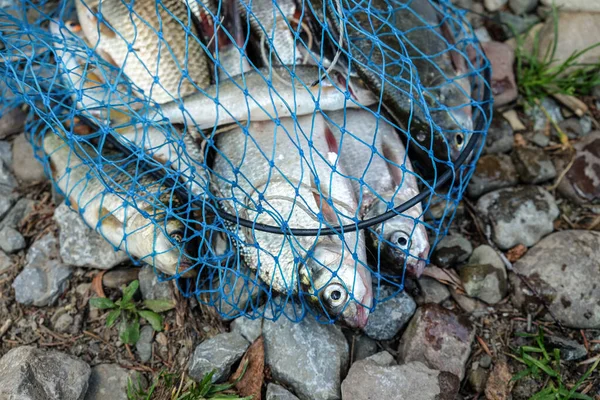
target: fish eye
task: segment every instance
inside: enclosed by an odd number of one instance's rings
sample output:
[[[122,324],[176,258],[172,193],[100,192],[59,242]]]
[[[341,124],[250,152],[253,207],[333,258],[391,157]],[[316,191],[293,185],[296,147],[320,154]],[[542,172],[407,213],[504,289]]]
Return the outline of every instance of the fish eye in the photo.
[[[464,134],[459,132],[455,136],[455,143],[457,148],[460,149],[462,148],[465,142],[465,139]]]
[[[329,308],[334,309],[340,308],[342,306],[347,302],[348,294],[344,286],[338,283],[332,283],[322,290],[322,299]]]
[[[397,245],[401,248],[407,248],[410,242],[410,234],[407,233],[402,231],[396,231],[392,236],[391,240],[392,244]]]
[[[173,231],[168,235],[172,238],[179,243],[181,243],[183,239],[184,234],[183,230],[179,229]]]

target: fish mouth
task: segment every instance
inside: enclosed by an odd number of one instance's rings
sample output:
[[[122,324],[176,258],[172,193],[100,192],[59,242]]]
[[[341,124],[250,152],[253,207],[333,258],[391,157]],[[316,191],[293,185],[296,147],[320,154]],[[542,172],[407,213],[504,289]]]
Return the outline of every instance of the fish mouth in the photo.
[[[365,328],[367,324],[370,311],[368,308],[356,302],[356,314],[350,318],[346,318],[345,321],[348,326],[352,328],[361,329]]]
[[[417,262],[413,263],[407,264],[407,274],[411,277],[417,279],[419,279],[423,273],[426,266],[426,262],[423,260],[418,260]]]

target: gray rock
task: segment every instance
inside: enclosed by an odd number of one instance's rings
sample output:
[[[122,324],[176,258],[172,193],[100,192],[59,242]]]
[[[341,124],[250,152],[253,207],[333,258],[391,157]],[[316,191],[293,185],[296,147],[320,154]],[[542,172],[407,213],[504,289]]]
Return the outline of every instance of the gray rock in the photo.
[[[535,145],[539,147],[543,148],[547,147],[550,143],[550,138],[542,132],[540,131],[536,131],[526,135],[526,139],[528,140]]]
[[[501,301],[506,295],[508,289],[506,271],[503,266],[499,269],[490,264],[470,264],[462,267],[459,272],[463,286],[467,294],[471,297],[477,298],[489,304],[495,304]]]
[[[546,110],[553,120],[557,123],[561,123],[564,119],[561,112],[561,108],[559,104],[552,98],[547,97],[541,100],[541,106],[546,109]],[[543,131],[549,123],[548,118],[544,112],[540,107],[536,106],[527,112],[532,118],[534,122],[533,131]]]
[[[376,364],[380,366],[389,366],[396,365],[396,362],[393,356],[387,351],[382,351],[380,352],[375,354],[365,359]]]
[[[482,367],[487,369],[490,368],[492,362],[492,358],[489,355],[485,354],[480,358],[479,363],[479,365]]]
[[[581,128],[581,136],[584,136],[588,134],[592,131],[593,125],[593,120],[591,116],[587,114],[579,118],[579,124]]]
[[[500,116],[496,116],[492,121],[488,130],[485,146],[482,152],[484,154],[491,154],[506,153],[512,150],[514,142],[514,131],[509,122],[504,118]]]
[[[0,159],[10,168],[12,168],[12,146],[10,142],[4,141],[0,141]]]
[[[152,348],[154,337],[154,330],[150,325],[146,325],[141,328],[140,334],[140,338],[136,344],[136,349],[141,362],[144,363],[148,362],[152,356]]]
[[[473,252],[470,258],[468,263],[473,265],[480,264],[488,264],[492,265],[495,269],[505,269],[505,265],[498,253],[490,246],[486,245],[479,245]]]
[[[522,275],[545,301],[557,320],[563,324],[577,329],[594,328],[600,328],[600,305],[597,300],[600,296],[600,263],[600,233],[581,230],[559,231],[546,237],[524,255],[519,261],[514,264],[514,271]],[[511,274],[510,279],[513,292],[512,296],[513,304],[526,310],[539,308],[539,300],[519,278]]]
[[[35,206],[36,202],[25,198],[20,198],[12,208],[6,215],[0,224],[0,229],[3,229],[5,227],[17,228],[22,220],[32,212]]]
[[[515,14],[520,15],[528,13],[534,11],[538,4],[538,0],[509,0],[509,5],[511,9]]]
[[[37,349],[32,346],[23,346],[12,349],[0,359],[0,399],[37,400],[82,400],[88,388],[88,380],[90,376],[90,368],[85,362],[60,352]]]
[[[454,400],[458,392],[460,382],[457,377],[449,373],[437,371],[429,368],[421,362],[411,362],[404,365],[383,366],[367,359],[353,364],[346,378],[342,384],[342,396],[344,400],[363,400],[372,399],[403,400],[407,399],[416,400]]]
[[[544,189],[537,186],[517,186],[517,187],[501,189],[482,196],[477,203],[477,210],[490,224],[492,228],[492,238],[498,247],[504,250],[510,249],[519,243],[529,247],[534,245],[543,237],[553,231],[553,221],[559,216],[559,211],[553,196]]]
[[[5,253],[11,254],[25,248],[26,244],[25,240],[21,234],[15,228],[6,227],[0,230],[0,247]]]
[[[377,340],[391,340],[406,326],[416,309],[416,304],[412,298],[404,291],[396,294],[397,289],[386,286],[382,286],[378,293],[376,286],[374,289],[375,297],[382,300],[384,302],[376,304],[375,310],[370,313],[367,325],[364,329],[365,334],[371,338]],[[389,300],[385,300],[392,296]]]
[[[588,353],[584,345],[582,345],[573,340],[556,336],[549,335],[551,336],[545,336],[544,341],[548,345],[549,349],[560,349],[560,356],[561,360],[568,361],[574,361],[579,360],[585,357]]]
[[[508,155],[502,154],[492,154],[483,156],[477,161],[476,169],[467,188],[468,194],[471,198],[476,198],[491,191],[516,185],[518,181],[517,171],[512,159]]]
[[[541,0],[544,5],[549,6],[553,6],[554,3],[558,9],[562,10],[567,11],[579,11],[600,12],[600,5],[597,1],[583,0]]]
[[[106,288],[120,289],[138,278],[141,268],[135,268],[129,267],[127,268],[118,268],[107,271],[104,275],[102,279],[102,283]]]
[[[153,267],[146,265],[139,271],[139,281],[143,299],[150,299],[154,300],[163,299],[174,299],[174,294],[171,288],[171,281],[164,281],[160,282],[157,275],[154,271]]]
[[[476,29],[475,28],[474,33],[477,39],[481,42],[488,42],[492,41],[492,39],[488,30],[484,27],[480,27]]]
[[[4,161],[0,160],[0,188],[5,189],[3,190],[12,189],[17,186],[17,182],[10,169]]]
[[[465,366],[471,351],[471,344],[474,338],[475,332],[467,318],[459,315],[436,304],[429,304],[419,308],[402,337],[398,351],[399,362],[406,362],[419,361],[425,363],[428,367],[449,372],[457,376],[462,380],[465,374]]]
[[[476,299],[459,293],[455,290],[451,288],[450,293],[452,298],[460,307],[467,314],[486,313],[486,304]]]
[[[11,193],[13,192],[9,189],[2,190],[0,187],[0,219],[5,216],[8,211],[9,211],[13,204],[16,196]]]
[[[32,146],[27,139],[24,134],[17,135],[13,142],[13,147],[12,151],[13,155],[12,166],[15,175],[21,182],[30,183],[41,181],[46,179],[46,177],[43,166],[35,157]]]
[[[219,382],[227,379],[231,371],[231,367],[242,358],[250,343],[239,333],[232,332],[230,333],[222,333],[201,343],[197,346],[189,363],[189,376],[199,382],[203,377],[214,369],[216,370],[211,381],[215,382]]]
[[[421,305],[429,303],[434,303],[439,304],[446,300],[450,297],[450,293],[447,287],[443,284],[434,279],[426,277],[421,277],[418,282],[420,287],[420,295],[416,299],[417,304]]]
[[[261,318],[254,319],[250,319],[245,317],[239,317],[232,321],[230,328],[232,332],[236,332],[241,334],[245,339],[252,343],[262,334],[262,324],[263,322]]]
[[[81,267],[88,267],[102,269],[109,269],[129,259],[128,255],[123,251],[115,251],[113,246],[99,234],[88,227],[78,213],[70,209],[67,205],[63,203],[55,211],[54,218],[58,225],[60,230],[60,253],[64,262],[70,265]]]
[[[350,342],[351,348],[353,348],[352,361],[355,362],[372,356],[377,353],[378,347],[376,341],[372,339],[365,335],[361,335],[353,339],[354,343]]]
[[[583,128],[578,118],[569,118],[557,124],[561,130],[571,139],[577,139],[585,134],[583,132]],[[553,131],[556,134],[554,127],[553,126]]]
[[[297,396],[304,400],[316,400],[339,399],[341,378],[349,363],[349,349],[348,344],[339,326],[321,324],[309,315],[297,324],[283,317],[274,322],[269,320],[264,320],[263,335],[265,342],[265,363],[270,368],[273,378],[293,389]],[[294,312],[291,304],[287,306],[286,314],[290,315]]]
[[[468,377],[468,381],[472,389],[477,393],[482,393],[485,389],[489,374],[489,371],[481,367],[477,367],[469,371]]]
[[[278,385],[271,383],[269,383],[267,387],[266,400],[298,400],[298,398],[284,388]]]
[[[486,42],[481,44],[492,66],[492,92],[494,95],[494,106],[497,107],[508,104],[515,100],[518,95],[518,91],[514,74],[513,65],[515,57],[513,48],[503,43],[495,42]]]
[[[68,332],[71,328],[73,324],[74,320],[73,316],[67,313],[62,313],[53,323],[54,329],[56,332],[63,333]]]
[[[508,2],[508,0],[484,0],[483,2],[486,9],[491,12],[497,11],[505,6]]]
[[[508,12],[499,12],[497,16],[499,21],[503,24],[503,29],[506,37],[513,37],[515,33],[518,35],[524,33],[534,25],[539,22],[539,17],[535,15],[528,15],[518,16]]]
[[[23,131],[26,118],[27,114],[17,107],[12,109],[6,113],[4,113],[0,119],[0,139],[4,139],[13,134]]]
[[[511,392],[514,400],[528,400],[541,390],[544,386],[544,382],[538,379],[529,376],[519,380],[515,382],[515,384]]]
[[[557,172],[553,163],[549,156],[541,149],[533,147],[525,147],[521,146],[515,148],[512,153],[512,159],[520,179],[523,183],[534,184],[545,182],[556,177]]]
[[[447,268],[463,262],[467,260],[472,252],[473,248],[469,240],[462,235],[454,232],[453,234],[446,236],[437,244],[432,257],[432,262],[438,266]]]
[[[101,364],[92,368],[89,383],[89,387],[84,400],[102,400],[106,399],[117,400],[128,400],[127,391],[128,381],[137,388],[145,389],[146,385],[145,379],[138,371],[130,371],[123,368],[116,364]]]
[[[66,289],[68,284],[68,280],[72,274],[72,269],[61,263],[58,258],[57,239],[51,234],[47,234],[35,242],[28,251],[26,259],[26,266],[16,278],[12,285],[15,291],[15,298],[19,303],[27,305],[42,306],[53,304]]]
[[[562,195],[577,203],[581,204],[594,201],[600,199],[600,158],[600,131],[595,131],[573,145],[576,151],[575,158],[571,167],[559,184],[558,189]]]
[[[1,274],[7,271],[12,266],[12,262],[11,258],[2,251],[0,251],[0,274]]]

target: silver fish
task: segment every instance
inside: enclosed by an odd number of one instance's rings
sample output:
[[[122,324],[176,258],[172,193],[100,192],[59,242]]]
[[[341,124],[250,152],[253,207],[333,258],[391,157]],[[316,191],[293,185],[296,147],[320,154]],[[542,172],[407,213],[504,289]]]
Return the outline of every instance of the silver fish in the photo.
[[[286,67],[272,67],[273,75],[266,68],[250,72],[219,83],[206,89],[206,93],[197,93],[183,98],[183,113],[178,102],[172,102],[161,106],[162,114],[173,123],[195,124],[199,129],[207,129],[226,124],[245,121],[267,121],[294,115],[298,116],[315,113],[317,99],[321,110],[365,107],[375,103],[377,98],[358,81],[352,80],[348,82],[341,73],[333,72],[319,84],[313,87],[309,86],[320,79],[321,74],[318,68],[311,66],[294,66],[290,75]],[[346,90],[349,94],[349,98],[346,97]]]
[[[195,34],[195,29],[185,4],[180,0],[164,0],[157,4],[155,0],[137,0],[130,4],[124,0],[76,0],[76,7],[79,20],[85,34],[93,49],[103,58],[118,68],[122,68],[127,77],[157,103],[164,103],[197,91],[195,84],[201,87],[207,87],[211,82],[207,56]]]
[[[420,193],[411,162],[407,155],[403,144],[394,128],[382,119],[378,118],[371,112],[363,110],[347,110],[327,113],[326,118],[339,144],[339,152],[340,162],[351,177],[351,181],[360,203],[362,216],[366,219],[378,216],[388,211],[388,205],[391,200],[396,207]],[[407,273],[418,278],[424,270],[430,247],[426,229],[422,220],[423,214],[421,203],[373,228],[368,234],[377,249],[381,245],[383,259],[389,263],[395,271],[406,264]],[[378,240],[381,235],[383,240]]]
[[[191,265],[191,261],[182,252],[182,241],[186,227],[179,219],[167,216],[166,212],[161,210],[170,202],[175,209],[177,200],[171,196],[171,192],[148,175],[138,176],[135,162],[123,166],[119,161],[107,162],[102,168],[102,177],[110,177],[110,182],[116,186],[109,191],[104,182],[98,179],[88,164],[82,161],[88,154],[91,158],[96,153],[94,149],[87,145],[75,142],[74,147],[68,146],[62,138],[48,130],[44,136],[43,149],[47,156],[54,181],[69,200],[71,207],[79,211],[84,221],[118,249],[123,250],[132,256],[168,274],[184,273]],[[139,187],[144,187],[145,194],[136,196],[135,200],[128,198],[127,191],[134,182],[139,185],[136,189],[139,194]],[[153,216],[153,221],[141,214],[140,210]]]
[[[292,228],[318,228],[321,224],[316,216],[320,213],[332,226],[347,223],[356,215],[357,205],[350,183],[338,173],[331,172],[338,155],[329,151],[329,144],[325,134],[326,127],[322,116],[299,116],[297,124],[290,118],[281,119],[280,127],[272,121],[249,123],[247,135],[240,127],[216,137],[218,153],[213,166],[213,185],[227,210],[244,218],[269,225],[280,225],[284,221]],[[321,301],[328,313],[340,315],[349,326],[365,327],[372,302],[371,276],[366,266],[366,254],[363,232],[346,233],[341,240],[337,235],[324,237],[293,237],[240,228],[236,233],[244,243],[241,251],[249,267],[256,270],[259,277],[276,291],[287,294],[303,287],[315,302]],[[326,202],[331,200],[338,212]],[[308,251],[312,251],[312,257],[308,257]],[[333,278],[333,270],[338,275]]]

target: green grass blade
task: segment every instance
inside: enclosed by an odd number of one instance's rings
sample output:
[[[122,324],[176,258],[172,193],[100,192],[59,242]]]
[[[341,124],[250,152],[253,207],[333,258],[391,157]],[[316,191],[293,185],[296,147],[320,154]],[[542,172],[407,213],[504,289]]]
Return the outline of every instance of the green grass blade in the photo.
[[[552,377],[556,377],[557,375],[556,371],[555,371],[541,361],[534,358],[527,354],[526,353],[523,357],[525,361],[528,361],[536,366],[543,371],[548,375]]]

